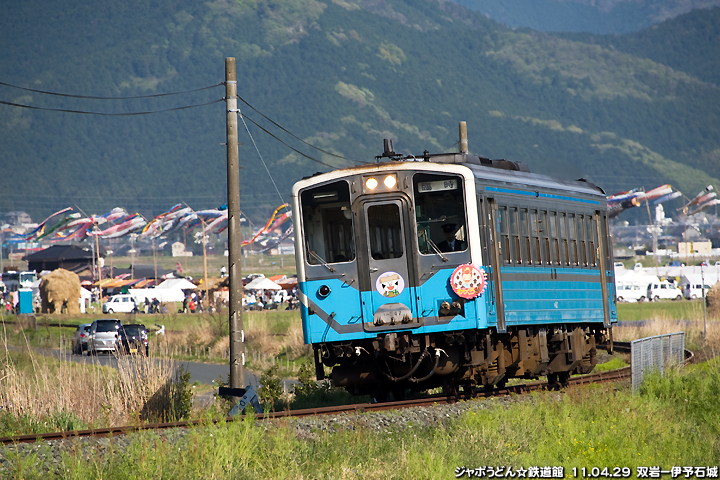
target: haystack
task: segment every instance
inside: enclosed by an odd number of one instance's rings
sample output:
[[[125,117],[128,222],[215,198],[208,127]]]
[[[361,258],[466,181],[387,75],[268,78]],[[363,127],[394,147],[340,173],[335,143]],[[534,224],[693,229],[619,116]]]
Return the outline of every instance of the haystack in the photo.
[[[61,313],[64,305],[65,309],[65,313],[74,314],[80,313],[79,299],[81,294],[81,287],[78,275],[65,269],[57,269],[42,277],[39,288],[42,303],[41,308],[41,313]]]
[[[714,318],[720,318],[720,283],[715,283],[706,294],[707,310],[709,317]]]

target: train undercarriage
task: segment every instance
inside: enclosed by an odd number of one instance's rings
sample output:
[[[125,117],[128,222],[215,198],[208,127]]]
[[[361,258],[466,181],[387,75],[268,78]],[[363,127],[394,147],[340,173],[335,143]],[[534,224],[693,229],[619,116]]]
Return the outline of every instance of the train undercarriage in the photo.
[[[418,335],[407,332],[382,333],[373,339],[318,344],[314,345],[317,379],[325,378],[323,366],[333,367],[331,378],[335,386],[345,388],[354,395],[370,395],[381,400],[389,398],[401,399],[408,390],[418,392],[441,387],[446,394],[457,395],[459,391],[468,392],[477,387],[502,388],[510,378],[536,379],[545,375],[551,383],[567,381],[570,375],[590,373],[597,362],[597,345],[606,343],[609,353],[612,348],[612,329],[596,325],[567,324],[541,327],[509,327],[505,333],[497,333],[495,329],[440,332]]]

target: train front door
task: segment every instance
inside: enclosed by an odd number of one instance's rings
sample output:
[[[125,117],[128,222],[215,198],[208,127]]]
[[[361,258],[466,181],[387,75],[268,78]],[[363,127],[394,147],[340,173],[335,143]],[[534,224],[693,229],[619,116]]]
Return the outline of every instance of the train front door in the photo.
[[[360,283],[363,307],[363,323],[366,331],[384,331],[417,327],[417,302],[414,293],[417,282],[412,253],[414,248],[409,212],[409,202],[408,198],[395,196],[381,200],[376,197],[362,203],[361,223],[362,231],[358,244],[364,255],[359,255]]]

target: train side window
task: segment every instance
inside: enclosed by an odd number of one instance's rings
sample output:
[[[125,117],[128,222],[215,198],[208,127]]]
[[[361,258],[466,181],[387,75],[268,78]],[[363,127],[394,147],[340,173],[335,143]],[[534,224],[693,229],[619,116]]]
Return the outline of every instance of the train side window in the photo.
[[[560,258],[559,263],[562,265],[568,265],[568,240],[566,226],[566,218],[565,213],[558,213],[558,231],[560,243]]]
[[[517,214],[517,207],[510,207],[508,210],[508,221],[510,240],[510,249],[511,263],[516,264],[520,263],[520,258],[519,253],[520,247]]]
[[[551,264],[550,249],[548,216],[546,211],[540,211],[538,224],[539,230],[539,234],[541,238],[541,255],[543,263],[547,264]]]
[[[530,245],[530,260],[535,264],[540,264],[542,263],[540,255],[540,238],[538,220],[538,211],[532,208],[529,212]]]
[[[600,221],[601,225],[601,229],[603,237],[603,251],[602,253],[606,260],[606,264],[610,266],[608,268],[612,269],[612,259],[610,254],[611,250],[609,247],[612,243],[612,239],[609,232],[607,221],[607,216],[603,214]]]
[[[570,265],[578,265],[577,243],[576,232],[575,219],[575,215],[571,213],[567,214],[567,220],[569,251],[569,259]]]
[[[319,265],[323,263],[333,263],[348,262],[355,259],[355,245],[350,200],[349,184],[345,181],[340,181],[327,185],[323,185],[303,191],[301,195],[301,204],[306,255],[306,261],[311,265]]]
[[[550,254],[551,264],[559,264],[559,245],[557,225],[557,212],[549,212],[549,222],[550,230],[549,234],[550,242]]]
[[[597,267],[597,253],[596,244],[597,235],[596,224],[591,216],[586,216],[586,236],[588,239],[588,248],[590,267]]]
[[[511,263],[509,252],[510,251],[508,232],[508,215],[506,206],[498,206],[497,225],[497,233],[499,240],[500,257],[505,264]]]
[[[530,264],[532,263],[530,255],[530,238],[528,220],[528,209],[524,208],[518,209],[519,219],[520,251],[520,263],[526,264]]]
[[[577,215],[577,230],[579,246],[578,252],[579,258],[580,263],[582,267],[589,267],[588,260],[585,232],[584,226],[586,217],[585,215]]]

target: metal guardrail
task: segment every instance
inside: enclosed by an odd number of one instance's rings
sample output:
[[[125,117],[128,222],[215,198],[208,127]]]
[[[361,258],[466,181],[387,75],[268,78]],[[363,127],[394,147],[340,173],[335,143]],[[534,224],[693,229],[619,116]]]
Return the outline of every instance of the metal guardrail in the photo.
[[[672,366],[682,366],[684,361],[684,352],[685,332],[674,333],[643,338],[631,342],[631,355],[632,385],[633,393],[637,390],[646,375],[653,371],[659,371],[662,375],[665,370]]]

